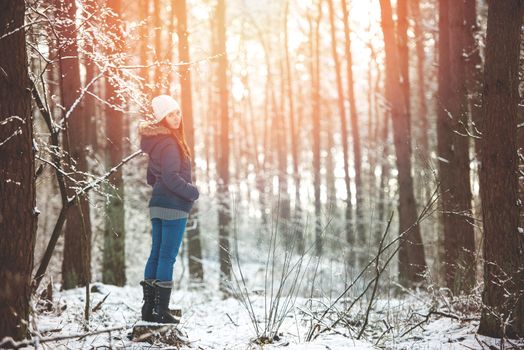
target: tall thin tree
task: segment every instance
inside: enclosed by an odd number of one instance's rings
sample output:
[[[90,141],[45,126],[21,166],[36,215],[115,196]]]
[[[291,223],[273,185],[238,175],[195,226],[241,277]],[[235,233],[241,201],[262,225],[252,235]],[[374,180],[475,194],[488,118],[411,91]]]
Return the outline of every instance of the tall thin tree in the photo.
[[[288,146],[289,136],[287,124],[286,111],[286,100],[288,96],[286,93],[286,75],[287,71],[285,68],[285,50],[283,47],[285,44],[278,35],[278,46],[283,48],[278,56],[278,66],[280,73],[279,86],[280,84],[280,95],[279,104],[276,117],[276,129],[274,129],[276,133],[278,169],[279,189],[279,219],[280,225],[284,232],[287,241],[290,241],[290,221],[291,217],[290,196],[288,182],[289,178],[288,173]],[[281,27],[287,26],[285,8],[285,4],[280,23]],[[283,32],[286,29],[282,28]]]
[[[464,59],[464,41],[465,37],[464,16],[464,4],[460,1],[445,1],[440,2],[439,19],[441,32],[439,42],[439,56],[442,60],[439,64],[439,83],[443,84],[439,89],[438,131],[438,141],[441,200],[443,212],[444,236],[444,252],[443,261],[445,268],[445,278],[446,284],[453,292],[467,291],[473,286],[475,269],[474,256],[474,234],[473,227],[470,221],[471,215],[471,198],[469,164],[469,138],[465,136],[468,122],[467,105],[467,96]]]
[[[79,100],[82,87],[80,77],[80,65],[77,38],[76,16],[77,8],[74,0],[56,1],[58,14],[62,20],[58,28],[60,43],[59,42],[60,85],[65,122],[64,145],[69,152],[68,163],[71,171],[78,175],[68,178],[73,180],[68,183],[69,195],[73,194],[73,189],[84,176],[77,173],[87,171],[86,152],[86,138],[84,104]],[[89,283],[91,276],[90,266],[91,256],[91,229],[89,205],[86,196],[80,196],[74,208],[68,212],[65,233],[64,253],[62,264],[62,288],[67,289]]]
[[[421,0],[411,0],[411,9],[414,20],[415,49],[417,61],[416,68],[417,73],[416,94],[417,105],[416,110],[412,115],[416,115],[418,128],[417,146],[418,164],[424,168],[420,172],[422,176],[419,180],[420,193],[424,193],[424,200],[429,200],[431,193],[430,184],[426,181],[428,172],[427,165],[427,161],[429,158],[429,131],[428,112],[426,94],[426,74],[425,65],[426,61],[425,44],[425,33],[423,25],[423,18],[421,10]],[[421,194],[419,197],[423,197]]]
[[[223,292],[227,291],[227,281],[230,277],[231,273],[230,246],[229,238],[231,217],[228,194],[229,178],[229,120],[227,72],[228,70],[228,64],[226,46],[226,7],[225,0],[218,0],[216,10],[217,28],[217,48],[220,55],[218,59],[218,88],[220,96],[220,144],[218,162],[217,166],[219,181],[218,185],[219,207],[218,211],[219,239],[220,281],[220,288]]]
[[[329,12],[329,20],[331,28],[331,45],[332,57],[335,68],[335,77],[337,92],[337,104],[340,123],[341,141],[342,143],[344,171],[344,179],[347,198],[345,208],[345,219],[346,223],[345,227],[346,231],[346,238],[352,247],[355,241],[353,231],[353,225],[351,224],[352,216],[351,210],[352,211],[350,183],[350,172],[348,139],[347,122],[344,103],[345,97],[344,95],[340,60],[337,51],[336,26],[335,21],[335,11],[333,3],[333,0],[327,0]]]
[[[109,196],[106,202],[106,212],[104,238],[103,265],[103,282],[123,286],[126,282],[125,257],[125,223],[123,170],[119,168],[109,179],[108,192]],[[124,153],[124,118],[122,110],[122,100],[117,91],[117,70],[110,70],[106,76],[105,83],[106,99],[108,103],[106,107],[106,134],[107,138],[106,151],[106,164],[109,169],[122,160]],[[124,44],[124,39],[121,28],[121,2],[117,0],[108,0],[107,7],[113,12],[108,18],[108,26],[114,46],[107,52],[116,64],[120,63],[118,56],[123,50]]]
[[[300,161],[298,128],[296,126],[295,107],[294,105],[293,72],[290,60],[289,47],[289,30],[288,25],[289,1],[286,1],[285,7],[284,24],[285,22],[284,32],[286,73],[287,71],[286,87],[289,115],[289,121],[291,137],[291,150],[293,169],[293,176],[295,188],[294,224],[297,229],[297,239],[298,251],[301,252],[304,250],[304,240],[301,226],[302,206],[300,193],[301,179],[299,171],[299,161]]]
[[[353,147],[353,152],[355,172],[356,217],[356,225],[358,237],[361,244],[364,243],[366,235],[363,210],[364,210],[363,190],[362,179],[362,162],[360,132],[358,117],[357,104],[354,91],[353,64],[353,57],[351,49],[351,31],[349,13],[346,0],[341,0],[344,28],[344,49],[346,60],[347,88],[348,93],[347,97],[349,102],[350,111],[349,115],[350,117]],[[371,105],[368,107],[371,109]]]
[[[477,37],[480,29],[477,17],[477,9],[476,0],[464,0],[465,12],[465,26],[466,30],[465,37],[465,49],[464,56],[466,63],[466,78],[469,101],[469,112],[471,116],[471,131],[475,138],[475,152],[478,160],[480,157],[480,140],[479,136],[482,128],[481,122],[482,88],[482,60],[480,52],[481,50],[479,43],[477,41]]]
[[[400,85],[403,91],[403,95],[405,100],[406,112],[408,116],[408,119],[411,119],[411,101],[410,84],[409,65],[410,61],[408,41],[408,0],[397,0],[397,21],[396,25],[397,33],[398,56],[400,71]],[[409,132],[408,135],[411,135],[411,124],[408,124],[409,128]]]
[[[311,99],[312,103],[311,109],[312,127],[312,132],[313,174],[315,218],[315,252],[319,257],[322,252],[322,239],[321,235],[322,231],[320,189],[321,191],[320,162],[320,95],[320,63],[319,32],[322,13],[322,0],[317,1],[317,10],[316,17],[309,16],[309,34],[310,62]]]
[[[96,28],[96,23],[88,28],[83,34],[85,35],[84,58],[83,60],[85,68],[85,82],[88,84],[95,79],[97,69],[94,60],[95,52],[97,44],[95,27]],[[86,147],[89,147],[92,152],[97,150],[97,121],[95,117],[97,110],[98,101],[91,96],[86,96],[85,101],[85,111],[84,126],[86,134]],[[84,10],[87,16],[91,16],[96,12],[100,10],[99,5],[95,0],[90,0],[83,2]],[[89,89],[90,92],[95,92],[96,84],[93,84]]]
[[[398,174],[397,178],[399,186],[399,233],[403,235],[400,241],[399,254],[399,279],[402,284],[408,286],[415,282],[420,282],[426,269],[425,255],[418,221],[411,168],[411,138],[409,132],[409,126],[410,122],[403,94],[404,90],[400,86],[401,73],[400,73],[396,41],[392,16],[391,4],[389,0],[380,0],[382,18],[381,22],[384,39],[386,58],[386,97],[390,105],[393,128],[393,132]]]

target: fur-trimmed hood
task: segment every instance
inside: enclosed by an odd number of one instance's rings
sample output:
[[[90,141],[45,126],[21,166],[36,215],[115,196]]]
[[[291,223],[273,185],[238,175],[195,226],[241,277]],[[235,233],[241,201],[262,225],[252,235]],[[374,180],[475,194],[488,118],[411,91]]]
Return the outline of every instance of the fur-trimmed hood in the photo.
[[[138,131],[140,136],[144,137],[145,136],[171,135],[171,130],[168,128],[153,121],[143,121],[139,123]]]

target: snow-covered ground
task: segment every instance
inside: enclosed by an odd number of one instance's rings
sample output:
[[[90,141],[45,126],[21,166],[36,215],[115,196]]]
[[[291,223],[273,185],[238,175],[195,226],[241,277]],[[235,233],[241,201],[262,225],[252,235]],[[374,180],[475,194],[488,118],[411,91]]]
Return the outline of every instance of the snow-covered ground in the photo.
[[[336,294],[311,299],[300,296],[291,299],[282,296],[278,309],[282,311],[286,302],[291,302],[292,307],[284,318],[273,344],[260,345],[255,342],[257,335],[253,319],[238,297],[223,298],[216,285],[195,288],[179,287],[172,292],[171,307],[180,307],[183,313],[181,321],[177,328],[182,336],[182,349],[274,349],[281,348],[297,350],[344,349],[500,349],[500,340],[475,335],[478,325],[478,296],[458,298],[450,298],[443,290],[408,292],[394,297],[392,293],[384,292],[374,301],[369,316],[369,322],[361,338],[357,340],[364,323],[368,300],[364,299],[355,304],[349,313],[332,327],[351,301],[352,297],[339,301],[322,319],[323,310],[336,298]],[[91,309],[108,296],[97,310],[92,312],[87,328],[83,321],[85,302],[85,288],[59,292],[55,284],[53,307],[46,310],[36,300],[33,327],[43,339],[78,334],[79,336],[64,340],[42,342],[38,347],[50,349],[92,349],[97,347],[135,349],[176,348],[172,345],[158,342],[153,344],[129,340],[128,336],[140,317],[142,291],[139,286],[118,287],[96,283],[91,286]],[[260,335],[264,326],[264,315],[268,314],[272,297],[260,289],[248,287],[249,305],[252,309]],[[81,334],[109,329],[118,327],[122,329],[79,338]],[[507,342],[506,349],[524,348],[524,343],[518,344]],[[316,323],[314,340],[306,341],[307,334]],[[253,268],[246,268],[245,276],[254,276]]]
[[[247,314],[235,298],[222,299],[215,293],[203,290],[197,291],[175,291],[172,296],[171,307],[178,306],[183,310],[182,320],[178,328],[187,335],[187,348],[204,349],[237,349],[258,348],[251,342],[255,337],[253,327]],[[127,335],[140,317],[141,291],[138,287],[118,287],[103,285],[97,285],[101,293],[92,293],[92,305],[96,305],[106,295],[110,293],[100,310],[91,314],[90,331],[119,326],[126,326],[124,330],[111,333],[111,340],[109,333],[87,337],[81,340],[73,339],[59,342],[65,348],[89,348],[111,344],[116,348],[151,348],[151,344],[130,341]],[[37,319],[38,328],[41,334],[48,337],[69,334],[85,333],[83,326],[83,314],[85,290],[81,288],[60,293],[57,302],[68,306],[60,313],[55,312],[39,315]],[[296,318],[292,314],[281,329],[282,334],[280,342],[266,348],[277,347],[290,343],[289,349],[326,349],[325,345],[332,349],[346,349],[354,347],[359,349],[372,348],[370,344],[346,338],[341,335],[326,334],[310,344],[301,343],[306,332],[306,328],[297,313]],[[263,307],[262,303],[254,302],[256,308]],[[59,348],[57,341],[49,348]]]

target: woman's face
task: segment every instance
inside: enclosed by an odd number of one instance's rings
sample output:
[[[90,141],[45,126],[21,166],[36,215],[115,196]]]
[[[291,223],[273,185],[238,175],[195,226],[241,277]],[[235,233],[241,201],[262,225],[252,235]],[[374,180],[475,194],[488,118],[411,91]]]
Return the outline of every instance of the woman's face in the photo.
[[[168,114],[165,118],[166,121],[170,129],[178,129],[180,125],[181,119],[181,111],[178,109]]]

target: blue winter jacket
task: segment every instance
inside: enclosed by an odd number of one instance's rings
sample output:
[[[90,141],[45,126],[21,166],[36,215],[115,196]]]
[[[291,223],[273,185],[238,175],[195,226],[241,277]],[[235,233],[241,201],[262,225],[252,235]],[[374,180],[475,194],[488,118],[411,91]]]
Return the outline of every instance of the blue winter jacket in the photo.
[[[189,213],[195,200],[199,198],[199,190],[192,184],[191,171],[191,160],[183,155],[182,151],[176,141],[171,135],[169,129],[160,125],[145,123],[140,126],[139,131],[141,138],[141,149],[149,155],[149,162],[147,172],[147,183],[153,186],[153,190],[151,199],[149,203],[149,207],[159,207],[176,209],[184,211]]]

